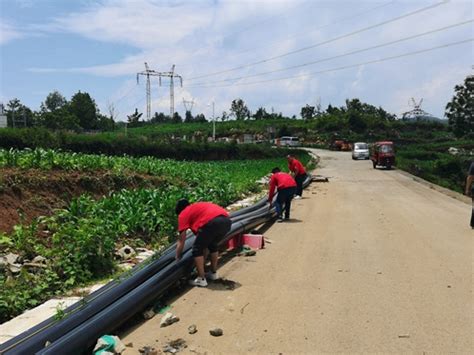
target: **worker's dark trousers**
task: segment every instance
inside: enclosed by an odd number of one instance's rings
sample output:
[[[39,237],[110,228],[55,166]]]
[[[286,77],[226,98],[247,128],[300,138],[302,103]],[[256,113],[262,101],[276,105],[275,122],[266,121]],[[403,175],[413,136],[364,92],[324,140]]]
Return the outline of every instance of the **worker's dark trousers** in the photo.
[[[474,228],[474,194],[472,194],[472,211],[470,224],[471,228]]]
[[[192,249],[192,253],[193,257],[203,256],[205,248],[207,248],[211,254],[218,251],[218,245],[222,238],[229,232],[232,223],[229,217],[221,215],[216,217],[199,229]]]
[[[290,188],[279,189],[278,192],[275,204],[275,207],[277,212],[278,218],[282,218],[283,208],[284,208],[285,215],[285,219],[289,219],[290,217],[291,200],[292,200],[294,195],[296,191],[296,187],[288,187]]]
[[[297,185],[296,190],[296,195],[300,196],[301,198],[303,189],[303,183],[305,180],[307,176],[306,173],[304,174],[300,174],[295,176],[295,180]]]

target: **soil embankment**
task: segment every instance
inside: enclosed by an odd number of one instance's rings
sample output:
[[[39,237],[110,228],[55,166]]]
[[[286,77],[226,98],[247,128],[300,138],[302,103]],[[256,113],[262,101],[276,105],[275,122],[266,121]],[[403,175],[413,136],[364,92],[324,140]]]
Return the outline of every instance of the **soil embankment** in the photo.
[[[28,224],[36,217],[50,215],[54,209],[67,207],[72,198],[85,194],[89,194],[95,198],[99,198],[107,195],[111,192],[123,189],[157,186],[163,182],[159,177],[128,172],[116,173],[105,171],[84,172],[78,171],[30,169],[26,170],[6,168],[0,168],[0,217],[0,232],[12,232],[13,226],[21,222]]]

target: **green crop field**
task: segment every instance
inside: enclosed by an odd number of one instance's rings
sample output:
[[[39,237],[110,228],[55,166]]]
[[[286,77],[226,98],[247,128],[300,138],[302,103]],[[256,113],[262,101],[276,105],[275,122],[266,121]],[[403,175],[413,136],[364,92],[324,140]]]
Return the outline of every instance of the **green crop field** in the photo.
[[[262,188],[256,181],[268,173],[275,166],[286,168],[286,157],[261,160],[205,162],[180,162],[167,159],[162,160],[149,157],[134,158],[59,152],[52,150],[0,150],[0,169],[15,169],[26,172],[37,171],[110,171],[116,174],[135,172],[160,177],[161,184],[153,188],[124,189],[112,192],[98,200],[87,194],[74,198],[66,208],[56,210],[53,214],[37,218],[32,223],[16,225],[11,233],[0,233],[1,251],[19,253],[24,260],[31,260],[39,254],[48,260],[47,267],[37,272],[29,272],[24,269],[17,275],[0,272],[0,321],[4,321],[41,302],[53,295],[62,293],[68,289],[108,276],[115,272],[114,254],[116,247],[126,244],[158,248],[163,247],[174,240],[177,217],[174,212],[176,201],[184,197],[192,201],[211,201],[224,206]],[[302,155],[301,160],[308,164],[309,155]],[[0,189],[6,189],[5,183],[0,178]]]

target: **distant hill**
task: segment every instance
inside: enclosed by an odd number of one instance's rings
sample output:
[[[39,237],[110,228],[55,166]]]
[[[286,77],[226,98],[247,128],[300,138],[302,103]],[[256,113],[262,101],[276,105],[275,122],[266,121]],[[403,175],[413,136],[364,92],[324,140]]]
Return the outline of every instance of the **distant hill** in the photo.
[[[408,115],[402,118],[402,121],[407,121],[412,122],[423,121],[438,122],[446,124],[448,124],[448,121],[449,120],[440,118],[428,114],[426,115],[412,115],[408,116]]]

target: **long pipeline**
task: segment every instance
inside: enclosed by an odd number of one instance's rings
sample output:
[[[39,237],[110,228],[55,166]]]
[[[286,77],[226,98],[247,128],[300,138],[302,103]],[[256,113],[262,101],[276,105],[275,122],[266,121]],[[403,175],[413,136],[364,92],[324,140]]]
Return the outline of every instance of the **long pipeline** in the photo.
[[[0,345],[0,354],[30,354],[42,348],[47,341],[52,342],[68,332],[137,286],[142,283],[155,274],[174,260],[176,244],[174,243],[161,253],[160,258],[149,263],[144,263],[136,266],[131,271],[108,283],[82,300],[66,308],[64,311],[65,316],[59,320],[55,317],[51,317]],[[230,214],[231,219],[236,219],[235,214],[240,219],[245,218],[246,214],[265,204],[265,200],[263,199],[253,205]],[[193,240],[187,238],[188,249]],[[191,233],[187,235],[190,237]]]
[[[49,354],[74,353],[79,353],[76,349],[87,349],[93,346],[97,338],[104,334],[112,332],[136,313],[138,309],[142,308],[164,293],[178,281],[189,273],[193,263],[191,247],[183,255],[182,259],[170,264],[142,284],[71,331],[47,347],[37,353],[43,355]],[[221,245],[231,238],[235,235],[249,230],[263,223],[275,215],[274,211],[259,214],[250,218],[232,224],[231,230],[221,242]],[[191,238],[193,242],[194,237]]]
[[[53,342],[97,313],[158,272],[174,260],[175,249],[177,245],[173,244],[163,252],[160,258],[145,266],[133,269],[130,276],[125,279],[114,280],[89,296],[82,301],[78,302],[65,310],[66,318],[59,321],[52,317],[1,345],[0,346],[0,354],[30,354],[42,348],[47,341]],[[237,234],[263,223],[275,214],[274,209],[270,212],[266,204],[266,199],[262,199],[253,205],[230,214],[233,224],[232,233]],[[188,238],[185,245],[185,250],[189,250],[194,240],[193,238]],[[247,228],[241,223],[235,223],[246,220]],[[247,216],[258,216],[258,218],[248,218]],[[306,179],[305,186],[311,181]]]
[[[106,307],[125,294],[132,290],[165,267],[174,260],[176,245],[175,243],[163,252],[160,258],[146,265],[134,268],[127,278],[122,277],[117,280],[112,281],[82,300],[68,307],[64,312],[66,316],[61,320],[51,317],[22,333],[16,337],[0,345],[0,354],[30,354],[42,348],[46,342],[53,342],[91,317],[98,312]],[[185,250],[190,249],[194,240],[189,232],[185,246]],[[247,215],[239,215],[239,219],[245,218]],[[260,202],[258,206],[263,205]]]

